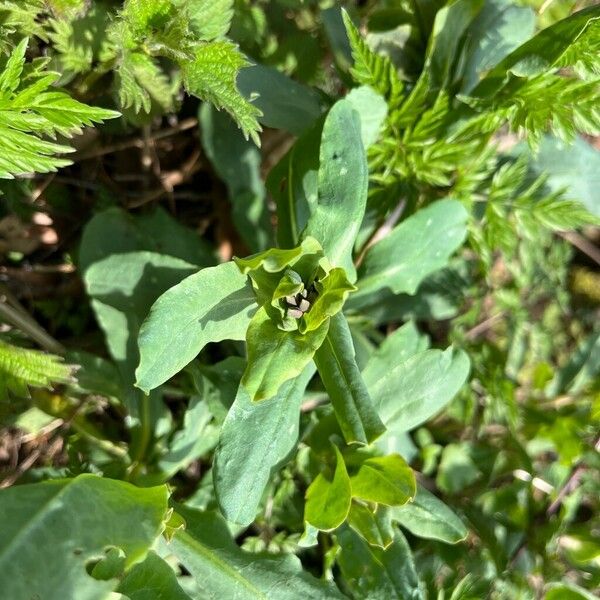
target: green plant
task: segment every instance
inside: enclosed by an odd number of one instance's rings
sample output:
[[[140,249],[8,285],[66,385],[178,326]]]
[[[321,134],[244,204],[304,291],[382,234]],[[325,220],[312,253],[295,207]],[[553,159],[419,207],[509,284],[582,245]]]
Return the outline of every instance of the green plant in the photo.
[[[0,182],[0,411],[5,427],[0,435],[1,490],[0,587],[7,598],[215,598],[590,598],[600,582],[594,514],[598,511],[598,375],[600,371],[596,272],[590,269],[600,212],[596,185],[599,154],[580,135],[598,136],[599,7],[543,16],[512,0],[368,2],[347,11],[329,2],[201,0],[41,0],[28,3],[0,2],[0,178],[18,180]],[[72,149],[60,141],[96,124],[75,145],[72,163],[61,156]]]

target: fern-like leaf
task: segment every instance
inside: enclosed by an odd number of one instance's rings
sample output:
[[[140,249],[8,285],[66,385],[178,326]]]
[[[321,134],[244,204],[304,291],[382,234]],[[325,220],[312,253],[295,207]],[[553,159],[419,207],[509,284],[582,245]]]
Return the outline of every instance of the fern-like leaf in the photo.
[[[26,65],[25,58],[28,39],[24,39],[14,50],[8,59],[0,76],[0,178],[10,179],[17,175],[33,172],[48,172],[71,163],[66,159],[55,156],[72,151],[72,147],[43,139],[43,136],[57,136],[71,137],[85,127],[120,115],[114,111],[88,106],[71,98],[68,94],[51,86],[59,77],[58,73],[44,71],[44,61]]]
[[[0,341],[0,400],[5,399],[9,392],[19,397],[28,397],[28,387],[49,387],[53,384],[72,382],[75,366],[64,364],[59,356],[35,350],[25,349]]]
[[[373,51],[363,39],[347,13],[343,10],[343,18],[350,44],[354,63],[351,73],[356,82],[370,86],[387,99],[390,111],[394,110],[402,100],[403,94],[403,85],[391,60],[387,57]]]
[[[250,64],[233,43],[226,41],[218,41],[201,45],[198,49],[194,60],[181,63],[184,85],[189,93],[213,104],[219,109],[225,109],[234,119],[242,130],[246,138],[251,137],[256,144],[261,144],[258,133],[262,130],[257,120],[262,113],[258,108],[244,98],[237,88],[236,83],[237,74],[241,68]]]

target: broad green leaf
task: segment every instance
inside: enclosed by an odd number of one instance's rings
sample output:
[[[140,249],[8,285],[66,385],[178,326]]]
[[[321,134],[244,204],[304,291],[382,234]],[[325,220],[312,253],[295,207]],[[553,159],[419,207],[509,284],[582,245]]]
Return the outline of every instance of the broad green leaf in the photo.
[[[196,267],[177,258],[152,252],[143,251],[109,255],[103,259],[93,263],[85,272],[84,279],[86,290],[93,300],[92,305],[99,323],[105,334],[108,348],[112,356],[117,363],[127,384],[133,381],[133,375],[138,359],[137,338],[141,325],[155,300],[164,292],[195,271]]]
[[[146,391],[154,388],[163,383],[191,362],[207,343],[228,339],[243,340],[256,306],[253,291],[233,261],[201,270],[167,291],[154,303],[148,317],[141,327],[139,339],[140,363],[136,371],[137,386]]]
[[[490,97],[497,93],[509,79],[510,74],[523,78],[535,76],[546,71],[556,64],[569,47],[579,38],[591,21],[600,18],[600,6],[591,6],[573,14],[565,19],[559,21],[543,30],[512,52],[490,71],[482,81],[476,86],[471,95],[477,97]]]
[[[446,265],[449,257],[462,243],[466,235],[466,227],[467,213],[461,204],[454,200],[441,200],[419,211],[394,228],[390,234],[369,249],[359,270],[357,283],[358,291],[349,299],[348,307],[357,308],[370,302],[368,296],[384,288],[388,288],[396,294],[404,292],[413,295],[425,277]]]
[[[372,369],[365,370],[365,382],[385,425],[395,433],[411,430],[436,414],[453,398],[463,385],[469,373],[470,362],[466,354],[461,351],[456,353],[450,348],[445,351],[429,350],[416,354],[405,361],[389,367],[388,371],[382,378],[378,370]]]
[[[200,39],[210,41],[222,37],[226,35],[230,27],[233,14],[233,0],[184,0],[182,3],[185,8],[186,4],[190,20],[190,27]]]
[[[119,586],[117,591],[125,596],[130,600],[191,600],[190,596],[184,592],[178,583],[175,570],[154,552],[150,551],[144,561],[136,565],[125,576]]]
[[[237,396],[223,424],[213,463],[213,474],[215,490],[221,511],[228,521],[248,526],[254,519],[272,470],[294,449],[298,439],[300,406],[307,383],[314,373],[314,367],[308,365],[300,376],[283,384],[276,396],[258,403],[252,401],[243,386],[239,386]]]
[[[382,96],[368,86],[361,86],[350,91],[345,98],[352,106],[360,116],[361,128],[361,136],[364,148],[367,149],[375,143],[379,137],[381,129],[388,113],[388,108],[387,104]]]
[[[546,174],[548,178],[546,184],[553,191],[564,189],[567,197],[582,202],[591,213],[600,218],[600,195],[598,191],[600,187],[600,151],[595,148],[581,137],[576,138],[572,145],[558,139],[547,136],[542,139],[536,154],[531,156],[529,164],[537,174]]]
[[[248,364],[241,383],[253,401],[262,401],[273,397],[285,382],[296,377],[302,372],[326,337],[329,326],[329,320],[324,320],[316,329],[303,333],[296,331],[284,331],[278,328],[264,307],[260,307],[253,317],[248,327],[246,338]]]
[[[64,600],[69,597],[84,600],[104,600],[118,585],[118,579],[102,581],[91,578],[86,571],[88,561],[103,557],[108,546],[120,549],[125,555],[125,566],[129,567],[144,556],[161,532],[167,515],[167,502],[168,494],[166,486],[147,488],[137,488],[128,483],[85,474],[73,479],[64,479],[12,487],[0,491],[0,513],[2,517],[2,535],[0,539],[0,587],[3,597],[13,600],[28,600],[35,597],[47,600]]]
[[[374,457],[366,459],[360,466],[357,474],[351,477],[352,496],[364,500],[388,506],[398,506],[408,503],[416,494],[416,485],[414,472],[400,455],[393,454],[382,457]]]
[[[280,247],[287,248],[296,246],[299,242],[300,235],[317,203],[318,195],[319,147],[323,125],[323,119],[318,119],[316,123],[303,134],[286,154],[269,173],[266,184],[267,188],[277,204],[277,240]]]
[[[375,512],[365,505],[357,502],[353,502],[348,518],[348,524],[372,546],[376,546],[385,549],[393,542],[394,531],[392,526],[390,509],[386,506],[378,506]]]
[[[339,313],[330,319],[329,331],[323,343],[315,355],[314,359],[321,378],[331,400],[340,427],[347,442],[365,444],[372,442],[384,432],[385,428],[376,411],[360,373],[354,357],[355,352],[349,327],[344,315]]]
[[[533,35],[535,27],[535,14],[531,7],[518,5],[509,0],[487,0],[467,31],[468,36],[464,69],[462,92],[467,93],[477,85],[481,76],[487,71],[495,66],[512,51],[525,42]]]
[[[368,181],[368,171],[365,153],[362,142],[360,118],[349,102],[341,99],[331,108],[323,127],[320,151],[320,163],[318,175],[318,201],[310,217],[303,233],[304,237],[311,236],[317,239],[323,247],[325,254],[334,266],[340,266],[345,269],[351,281],[355,280],[355,269],[352,259],[352,249],[365,212]]]
[[[214,41],[198,46],[195,58],[189,61],[183,61],[181,65],[184,85],[189,93],[203,100],[211,102],[217,109],[225,109],[237,123],[246,137],[251,137],[256,144],[260,145],[259,133],[261,129],[257,119],[261,113],[259,109],[243,97],[239,91],[236,84],[237,74],[241,68],[248,65],[246,58],[241,54],[236,46],[229,41]]]
[[[205,103],[200,106],[199,115],[201,139],[204,150],[220,178],[227,186],[234,224],[250,250],[256,252],[263,250],[272,245],[269,233],[271,229],[270,217],[266,200],[266,191],[260,174],[261,160],[260,150],[252,143],[248,141],[227,115]]]
[[[84,272],[92,263],[114,254],[145,250],[175,257],[201,267],[214,264],[214,258],[207,244],[192,230],[182,225],[160,207],[148,213],[134,216],[119,208],[113,207],[96,214],[87,224],[84,230],[79,251],[78,264]]]
[[[319,96],[313,89],[295,81],[273,67],[257,64],[247,68],[243,68],[238,75],[237,84],[242,94],[258,108],[263,113],[258,119],[263,125],[276,129],[282,129],[296,135],[300,135],[314,124],[322,112],[322,103]]]
[[[306,500],[304,518],[306,522],[320,530],[327,531],[334,530],[344,522],[350,510],[351,504],[351,485],[342,454],[334,444],[336,459],[336,468],[330,481],[323,473],[319,473],[308,488],[306,494]]]
[[[402,506],[391,508],[391,518],[414,535],[419,537],[438,540],[450,544],[455,544],[466,538],[468,530],[456,514],[444,503],[422,486],[418,484],[416,494],[412,501]]]
[[[427,349],[429,344],[427,336],[420,334],[413,320],[411,320],[386,337],[379,347],[371,356],[362,373],[363,379],[367,382],[376,382],[382,379],[388,375],[391,369],[404,362],[410,357]]]
[[[186,521],[186,530],[176,532],[170,544],[170,548],[194,578],[204,598],[226,598],[230,600],[295,600],[299,599],[324,600],[343,598],[333,584],[318,580],[302,570],[300,560],[293,555],[255,554],[241,551],[232,539],[225,523],[217,514],[209,512],[205,513],[180,506],[178,510]]]
[[[371,600],[422,600],[426,597],[416,572],[410,548],[405,538],[399,531],[395,532],[393,543],[385,549],[372,546],[348,526],[336,534],[341,549],[337,559],[345,582],[356,598],[367,598]]]
[[[466,30],[477,16],[484,4],[484,0],[456,0],[441,8],[436,14],[432,31],[430,36],[424,72],[428,74],[431,87],[435,90],[449,86],[452,82],[454,74],[451,70],[456,63],[457,56]]]

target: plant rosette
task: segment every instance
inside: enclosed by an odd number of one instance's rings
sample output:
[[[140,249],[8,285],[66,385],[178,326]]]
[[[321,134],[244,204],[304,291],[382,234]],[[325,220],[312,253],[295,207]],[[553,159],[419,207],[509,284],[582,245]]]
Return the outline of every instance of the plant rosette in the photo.
[[[311,237],[306,237],[298,247],[291,249],[273,249],[241,259],[233,258],[240,271],[250,279],[259,308],[251,319],[246,335],[248,364],[241,382],[254,401],[264,400],[274,396],[284,382],[299,375],[312,358],[325,339],[329,328],[330,318],[341,311],[348,294],[357,289],[349,280],[343,268],[332,266],[318,241]]]

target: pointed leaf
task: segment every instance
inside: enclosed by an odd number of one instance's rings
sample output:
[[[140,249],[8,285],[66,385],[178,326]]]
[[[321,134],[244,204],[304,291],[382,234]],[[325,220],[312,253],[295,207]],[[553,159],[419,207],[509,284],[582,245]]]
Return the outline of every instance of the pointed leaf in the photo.
[[[245,276],[240,273],[235,263],[230,262],[201,270],[165,292],[154,304],[148,317],[141,327],[139,339],[140,363],[136,371],[137,386],[146,391],[154,388],[163,383],[193,360],[206,344],[227,339],[243,340],[256,306],[254,296]]]
[[[351,478],[352,496],[372,502],[389,506],[398,506],[408,503],[416,494],[416,485],[414,472],[400,455],[393,454],[389,456],[368,458],[362,463],[357,474]]]
[[[329,326],[329,320],[323,321],[319,327],[303,334],[298,331],[284,331],[278,328],[264,307],[260,307],[251,321],[246,335],[248,364],[241,382],[253,401],[262,401],[273,397],[285,382],[296,377],[302,372],[324,340]]]
[[[320,472],[306,491],[305,521],[311,525],[323,531],[330,531],[335,529],[345,521],[351,506],[351,489],[350,482],[343,457],[337,446],[334,446],[336,457],[336,468],[331,482]]]
[[[330,319],[329,331],[323,343],[315,355],[315,362],[324,385],[330,397],[338,421],[347,442],[365,444],[372,442],[384,432],[385,428],[374,407],[355,360],[355,353],[349,326],[343,314],[339,313]]]
[[[387,373],[382,378],[377,371],[369,370],[365,372],[365,382],[375,402],[383,421],[389,429],[395,433],[411,430],[429,419],[444,407],[456,394],[465,382],[470,370],[470,362],[468,356],[462,351],[454,353],[451,347],[445,351],[429,350],[422,352],[395,366],[391,365]]]
[[[341,99],[331,109],[324,123],[320,151],[320,163],[318,177],[318,201],[304,231],[303,236],[313,236],[322,244],[325,254],[334,266],[340,266],[345,269],[351,281],[355,280],[355,270],[352,258],[352,253],[356,237],[363,219],[366,203],[368,179],[368,172],[365,152],[362,143],[360,118],[349,102]]]
[[[384,288],[390,288],[395,294],[404,293],[414,294],[422,281],[430,274],[446,265],[449,257],[462,243],[466,235],[466,227],[467,213],[461,204],[454,200],[441,200],[419,211],[394,228],[388,236],[371,247],[359,269],[358,290],[348,301],[348,307],[357,308],[369,302],[368,296]]]
[[[278,394],[272,398],[258,403],[252,401],[243,386],[239,386],[237,396],[224,421],[213,464],[213,475],[216,495],[221,511],[228,521],[247,526],[254,520],[265,488],[274,467],[287,457],[295,446],[298,438],[300,406],[306,385],[314,373],[314,366],[308,365],[300,376],[283,384]]]
[[[413,534],[419,537],[439,540],[446,543],[454,544],[466,538],[468,531],[464,524],[451,509],[422,486],[418,484],[416,495],[412,501],[402,506],[391,508],[391,518]]]

